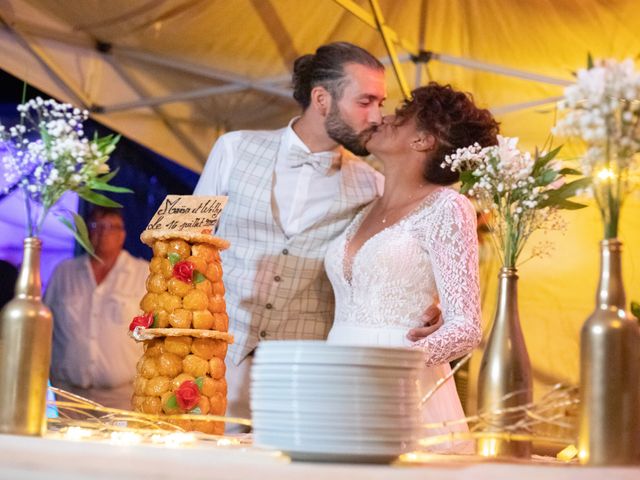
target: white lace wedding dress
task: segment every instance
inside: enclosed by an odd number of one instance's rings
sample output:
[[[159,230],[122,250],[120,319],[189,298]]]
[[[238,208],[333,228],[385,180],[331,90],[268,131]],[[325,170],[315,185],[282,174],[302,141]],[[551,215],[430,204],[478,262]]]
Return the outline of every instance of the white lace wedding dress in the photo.
[[[358,229],[371,206],[362,210],[343,234],[333,241],[325,258],[325,267],[335,293],[336,305],[335,319],[327,341],[331,344],[405,347],[421,349],[424,353],[425,365],[422,384],[423,393],[430,391],[437,381],[450,373],[449,361],[461,357],[473,349],[481,339],[477,236],[475,211],[467,199],[450,188],[441,187],[432,192],[412,213],[367,240],[351,259],[346,256],[348,242]],[[423,406],[424,423],[436,423],[464,418],[463,412],[453,379],[442,385]],[[405,337],[411,328],[422,326],[421,316],[429,306],[439,301],[445,324],[431,335],[414,344]],[[428,435],[442,434],[452,431],[467,431],[467,424],[461,423],[446,428],[429,429]],[[433,449],[440,451],[469,451],[469,442],[457,442]]]

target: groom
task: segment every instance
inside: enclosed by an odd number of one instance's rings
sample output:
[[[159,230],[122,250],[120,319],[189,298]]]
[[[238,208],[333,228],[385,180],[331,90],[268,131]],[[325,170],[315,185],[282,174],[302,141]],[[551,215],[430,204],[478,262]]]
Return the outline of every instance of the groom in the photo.
[[[386,95],[384,67],[375,57],[355,45],[340,42],[321,46],[315,54],[302,56],[295,61],[293,75],[293,96],[302,109],[302,114],[291,121],[287,127],[274,131],[236,131],[221,136],[214,146],[195,190],[195,195],[227,195],[229,199],[216,233],[231,242],[231,248],[222,253],[227,306],[235,342],[230,348],[227,375],[228,385],[228,415],[250,418],[248,388],[253,351],[261,340],[304,339],[325,339],[333,321],[334,303],[332,288],[322,265],[328,244],[346,228],[358,211],[382,193],[383,177],[364,162],[351,154],[368,155],[364,145],[371,132],[382,122],[381,107]],[[411,340],[422,338],[438,328],[438,308],[425,312],[425,326],[407,333]]]

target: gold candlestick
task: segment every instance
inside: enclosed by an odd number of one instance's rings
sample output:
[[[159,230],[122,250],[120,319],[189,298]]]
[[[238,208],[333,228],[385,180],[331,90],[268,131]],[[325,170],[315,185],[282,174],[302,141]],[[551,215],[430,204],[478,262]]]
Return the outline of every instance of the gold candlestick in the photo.
[[[46,429],[46,398],[50,361],[53,323],[51,312],[41,300],[40,258],[41,242],[38,238],[31,237],[24,239],[24,256],[15,291],[15,296],[0,312],[0,433],[27,435],[42,435]]]

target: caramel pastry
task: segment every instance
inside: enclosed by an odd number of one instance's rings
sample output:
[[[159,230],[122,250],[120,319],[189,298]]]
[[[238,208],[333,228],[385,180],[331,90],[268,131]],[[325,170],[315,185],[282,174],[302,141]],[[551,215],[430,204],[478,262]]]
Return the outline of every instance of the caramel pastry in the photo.
[[[190,353],[191,349],[192,338],[187,336],[181,336],[177,337],[168,337],[159,340],[164,342],[165,351],[170,352],[177,355],[182,358]]]
[[[190,374],[197,378],[206,375],[208,368],[208,362],[205,360],[195,355],[191,354],[186,356],[182,361],[184,373]]]
[[[150,379],[146,382],[145,390],[145,394],[149,396],[160,396],[164,393],[170,391],[171,379],[165,376],[157,376]]]
[[[174,377],[182,372],[183,367],[182,364],[182,358],[174,353],[167,352],[162,354],[158,357],[158,370],[160,374],[166,376],[170,377]]]

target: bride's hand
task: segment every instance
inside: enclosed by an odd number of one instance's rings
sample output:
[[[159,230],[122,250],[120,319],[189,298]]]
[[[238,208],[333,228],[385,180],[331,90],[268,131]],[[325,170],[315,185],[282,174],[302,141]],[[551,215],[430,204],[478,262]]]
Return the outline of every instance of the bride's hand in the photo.
[[[428,336],[437,330],[443,325],[443,321],[440,309],[434,304],[429,307],[424,313],[422,318],[423,322],[423,327],[420,327],[412,329],[408,332],[407,337],[410,341],[418,341]]]

